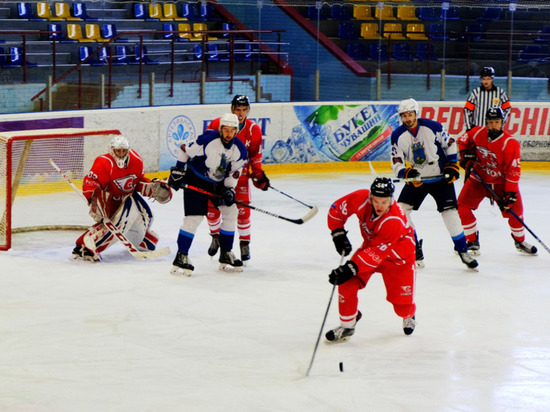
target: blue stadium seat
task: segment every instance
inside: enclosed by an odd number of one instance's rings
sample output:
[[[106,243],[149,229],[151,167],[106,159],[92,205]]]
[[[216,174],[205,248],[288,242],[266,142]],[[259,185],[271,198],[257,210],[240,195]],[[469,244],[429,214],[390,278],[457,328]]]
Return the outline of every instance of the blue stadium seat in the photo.
[[[445,17],[447,21],[451,20],[456,21],[461,20],[461,18],[459,14],[459,8],[455,6],[451,6],[446,12],[442,8],[440,18],[443,20]]]
[[[235,43],[234,46],[234,57],[236,61],[250,61],[252,57],[252,47],[250,43]]]
[[[471,41],[475,40],[479,40],[483,37],[484,29],[483,24],[479,23],[469,23],[471,24],[467,24],[464,28],[464,34],[463,39],[467,40],[468,36]]]
[[[364,60],[368,59],[368,53],[367,48],[364,42],[349,42],[347,45],[347,55],[352,58],[356,60]]]
[[[200,21],[202,20],[201,15],[201,11],[199,5],[196,3],[184,3],[181,5],[182,9],[181,16],[188,19],[188,20],[195,21]]]
[[[326,20],[330,17],[331,11],[331,7],[327,4],[323,3],[320,9],[319,9],[314,5],[312,5],[308,6],[307,11],[307,15],[310,20]]]
[[[216,21],[221,21],[222,19],[218,15],[216,11],[215,5],[211,3],[201,3],[199,11],[200,20],[213,22]]]
[[[87,6],[85,3],[81,2],[76,2],[72,4],[72,16],[75,17],[88,21],[98,21],[98,18],[92,17],[88,15],[87,10]]]
[[[23,59],[22,48],[20,47],[10,47],[9,50],[9,54],[6,58],[8,62],[8,64],[11,64],[17,66],[21,66],[25,65],[27,67],[36,67],[37,65],[36,63],[32,63],[27,61],[25,62]]]
[[[18,67],[18,65],[14,64],[11,63],[3,47],[0,47],[0,66],[6,68]]]
[[[410,46],[409,43],[405,43],[404,42],[400,43],[396,43],[393,45],[392,54],[392,58],[396,60],[403,61],[412,61],[413,59]]]
[[[88,59],[85,63],[85,64],[89,64],[92,66],[101,66],[106,64],[105,61],[101,61],[96,57],[90,57],[92,54],[92,50],[91,46],[80,46],[79,49],[79,61],[82,62]]]
[[[448,40],[450,39],[449,35],[445,32],[445,28],[443,24],[435,23],[433,23],[428,26],[428,36],[433,40]]]
[[[356,25],[355,22],[343,22],[338,24],[338,37],[345,40],[354,40],[359,38],[359,29]]]
[[[19,2],[17,5],[18,13],[18,17],[22,19],[27,19],[30,21],[44,21],[47,19],[42,18],[38,18],[33,11],[33,8],[32,3],[26,2]]]
[[[157,21],[160,19],[155,18],[151,18],[149,14],[149,3],[134,3],[133,6],[134,18],[138,19],[142,19],[146,21]]]
[[[334,4],[331,6],[330,13],[330,17],[335,20],[351,20],[353,16],[353,6],[349,4]]]
[[[126,46],[122,45],[116,45],[114,50],[113,57],[113,64],[120,65],[127,64],[129,61],[127,53],[127,49]]]
[[[482,15],[476,20],[481,21],[497,21],[500,19],[501,13],[501,8],[499,7],[485,7],[483,10]]]
[[[51,40],[55,40],[62,43],[75,43],[76,41],[77,40],[73,40],[66,38],[66,37],[63,33],[63,27],[61,24],[57,23],[52,23],[48,25],[48,31],[53,32],[60,32],[58,33],[50,33],[49,35],[49,39]]]
[[[427,43],[419,43],[417,46],[416,54],[416,58],[420,60],[424,60],[437,61],[438,59],[436,55],[435,56],[435,51],[432,43],[431,45],[430,43],[429,48]]]
[[[522,50],[519,51],[518,55],[517,62],[529,63],[534,61],[541,62],[545,61],[545,57],[543,54],[541,45],[525,45]]]
[[[128,58],[128,63],[132,65],[139,64],[141,58],[143,63],[152,65],[159,64],[159,62],[160,61],[151,59],[148,54],[147,47],[143,45],[143,49],[141,50],[139,45],[135,45],[134,48],[134,52],[133,56]]]
[[[103,39],[110,40],[118,35],[118,33],[116,25],[111,23],[106,23],[102,25],[101,30],[101,35]],[[116,38],[115,42],[128,42],[128,38],[119,37],[117,38]]]
[[[380,45],[380,47],[378,43],[371,43],[369,47],[369,52],[371,59],[376,60],[381,60],[386,61],[389,59],[387,47],[385,44]]]
[[[436,7],[419,7],[418,10],[418,16],[420,20],[429,21],[439,21],[441,17],[441,15],[440,8]]]
[[[207,59],[210,61],[219,61],[219,57],[218,46],[219,45],[210,43],[209,45],[208,43]],[[202,45],[198,44],[194,46],[194,53],[195,59],[200,60],[203,58],[203,49]]]

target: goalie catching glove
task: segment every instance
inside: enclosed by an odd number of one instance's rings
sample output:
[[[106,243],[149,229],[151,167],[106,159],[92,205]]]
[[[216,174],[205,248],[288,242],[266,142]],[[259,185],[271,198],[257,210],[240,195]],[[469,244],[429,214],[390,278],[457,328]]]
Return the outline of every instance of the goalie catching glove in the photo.
[[[345,264],[335,269],[330,273],[329,278],[329,283],[336,285],[340,285],[346,282],[355,276],[358,272],[358,268],[356,264],[352,261],[348,260]]]
[[[270,186],[270,181],[267,177],[264,171],[262,171],[259,175],[252,178],[253,183],[255,187],[263,191],[267,191]]]
[[[155,179],[151,182],[139,182],[139,191],[143,196],[148,197],[152,197],[157,201],[162,204],[169,202],[172,198],[172,191],[168,184],[164,181]]]
[[[348,256],[352,250],[352,246],[347,236],[347,232],[343,228],[339,228],[334,230],[331,232],[332,238],[336,248],[337,252],[342,256]]]
[[[420,178],[420,172],[412,167],[407,167],[409,168],[406,168],[403,176],[405,179],[409,179]],[[422,185],[423,183],[420,179],[418,180],[406,182],[406,184],[411,185],[415,186],[413,187],[418,187]]]
[[[444,175],[445,182],[450,184],[457,180],[460,177],[459,168],[458,162],[450,162],[445,164],[442,171]]]

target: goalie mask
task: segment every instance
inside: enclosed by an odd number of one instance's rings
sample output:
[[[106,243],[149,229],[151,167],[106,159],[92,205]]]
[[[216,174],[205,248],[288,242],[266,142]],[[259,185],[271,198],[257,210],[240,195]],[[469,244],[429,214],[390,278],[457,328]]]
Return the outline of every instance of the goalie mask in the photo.
[[[119,168],[126,168],[128,164],[129,158],[129,150],[130,148],[128,140],[122,135],[117,135],[112,138],[109,147],[109,152],[115,161]]]

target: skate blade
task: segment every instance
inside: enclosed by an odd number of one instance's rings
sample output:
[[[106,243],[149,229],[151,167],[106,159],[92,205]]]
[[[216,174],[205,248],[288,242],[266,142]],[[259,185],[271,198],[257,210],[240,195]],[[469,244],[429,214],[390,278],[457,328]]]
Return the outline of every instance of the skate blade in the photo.
[[[173,266],[170,272],[172,275],[177,276],[183,276],[190,277],[192,273],[192,270],[188,269],[184,269],[179,267]]]
[[[337,340],[329,340],[325,338],[325,343],[330,344],[334,344],[343,343],[347,341],[351,338],[351,336],[348,336],[341,338]]]
[[[475,272],[479,272],[479,271],[478,267],[472,268],[468,268],[467,266],[468,271]]]
[[[220,262],[219,269],[221,271],[222,271],[230,273],[234,273],[241,272],[243,271],[243,267],[235,267],[229,264],[221,263]]]

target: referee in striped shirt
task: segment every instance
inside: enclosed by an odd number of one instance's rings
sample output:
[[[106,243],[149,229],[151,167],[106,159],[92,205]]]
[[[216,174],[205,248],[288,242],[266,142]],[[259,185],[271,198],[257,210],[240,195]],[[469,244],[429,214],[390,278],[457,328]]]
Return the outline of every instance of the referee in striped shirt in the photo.
[[[480,73],[480,77],[482,85],[472,90],[468,98],[464,107],[464,118],[466,129],[469,130],[476,126],[485,126],[485,116],[488,109],[492,107],[500,107],[504,113],[503,125],[507,122],[511,108],[510,102],[504,89],[496,86],[493,83],[495,72],[494,67],[483,67]]]

